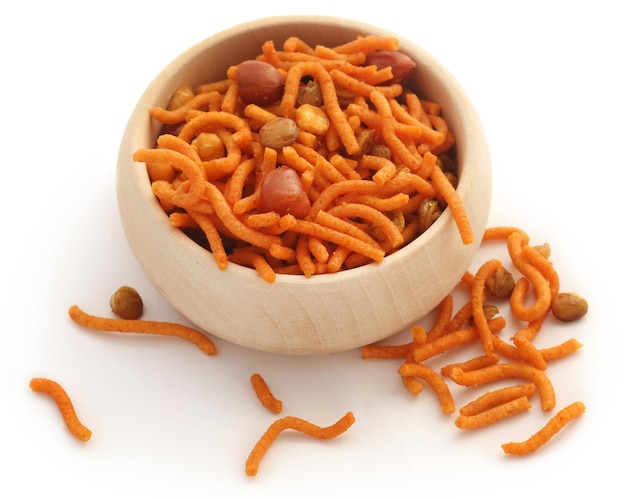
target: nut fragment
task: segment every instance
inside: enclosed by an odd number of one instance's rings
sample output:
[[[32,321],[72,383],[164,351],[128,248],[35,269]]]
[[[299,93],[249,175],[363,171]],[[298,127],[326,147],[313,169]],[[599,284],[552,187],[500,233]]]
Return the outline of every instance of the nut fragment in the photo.
[[[427,198],[421,202],[418,208],[418,214],[419,228],[420,234],[424,232],[439,218],[442,213],[437,200],[432,198]]]
[[[191,100],[195,96],[193,89],[188,85],[183,85],[176,90],[172,96],[168,104],[167,109],[172,110],[178,109]]]
[[[493,319],[495,316],[499,314],[499,310],[497,306],[489,304],[485,304],[482,308],[483,308],[483,312],[486,319],[489,320]],[[471,326],[475,325],[475,321],[473,316],[471,316],[468,322]]]
[[[359,158],[363,155],[372,153],[372,148],[376,145],[375,143],[378,137],[377,131],[373,129],[362,129],[355,132],[355,136],[357,140],[359,147],[358,151],[351,155],[355,158]],[[378,156],[383,156],[383,154],[378,154]]]
[[[549,259],[551,252],[551,248],[549,244],[548,243],[544,243],[540,245],[533,246],[533,250],[534,249],[546,259]]]
[[[563,292],[557,294],[553,299],[551,305],[551,309],[554,316],[561,321],[574,321],[583,317],[588,312],[588,305],[586,300],[578,294],[570,292]]]
[[[499,267],[494,273],[489,276],[485,282],[485,289],[492,295],[499,298],[505,298],[510,296],[515,286],[515,282],[511,273],[505,267]]]
[[[137,319],[143,314],[143,301],[139,294],[134,288],[127,286],[122,286],[110,297],[110,306],[112,311],[117,315],[123,319]]]
[[[317,106],[321,106],[323,103],[323,96],[319,85],[315,79],[310,80],[304,85],[300,87],[298,92],[297,101],[298,105],[307,104]]]
[[[328,117],[322,109],[314,105],[304,103],[296,109],[295,120],[298,127],[308,132],[318,135],[325,135],[330,126],[330,121]]]

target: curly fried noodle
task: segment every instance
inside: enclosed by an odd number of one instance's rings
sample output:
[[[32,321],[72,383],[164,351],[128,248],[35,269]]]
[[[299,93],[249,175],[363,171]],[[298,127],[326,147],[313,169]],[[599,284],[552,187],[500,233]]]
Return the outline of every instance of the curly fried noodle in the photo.
[[[454,139],[437,104],[420,98],[409,88],[392,81],[392,66],[382,67],[366,63],[369,55],[379,50],[399,51],[398,39],[388,37],[364,36],[336,47],[310,46],[294,36],[286,40],[281,50],[268,40],[255,59],[272,64],[284,79],[284,91],[275,104],[244,103],[240,97],[237,66],[228,67],[224,79],[198,86],[195,90],[186,86],[176,91],[167,107],[150,108],[149,116],[163,126],[154,148],[134,151],[133,160],[147,164],[153,191],[174,224],[212,252],[220,270],[233,263],[256,268],[265,281],[274,282],[276,273],[312,274],[334,272],[381,260],[420,235],[418,205],[425,199],[435,199],[441,209],[450,209],[464,245],[474,242],[470,221],[455,188]],[[297,170],[312,208],[306,217],[291,220],[259,210],[259,189],[270,172],[282,164]],[[304,84],[318,89],[320,99],[313,114],[326,120],[328,126],[318,127],[303,123],[294,142],[274,151],[261,143],[259,131],[263,125],[277,118],[290,118],[299,123],[310,117],[311,105],[300,102]],[[205,157],[204,141],[210,135],[215,156]]]

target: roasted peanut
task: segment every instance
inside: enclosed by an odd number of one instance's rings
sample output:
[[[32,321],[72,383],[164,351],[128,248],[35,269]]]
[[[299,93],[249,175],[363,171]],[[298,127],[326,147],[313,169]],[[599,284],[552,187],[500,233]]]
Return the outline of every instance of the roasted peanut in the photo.
[[[259,211],[268,212],[273,211],[281,215],[290,214],[297,218],[303,218],[309,211],[311,206],[310,201],[304,189],[302,181],[295,170],[286,166],[281,166],[268,173],[260,187]]]
[[[275,103],[282,95],[285,82],[283,77],[274,66],[266,62],[257,60],[248,60],[241,63],[237,66],[236,76],[239,87],[239,94],[242,101],[247,104],[267,105]]]
[[[371,53],[367,56],[366,65],[374,65],[380,69],[391,66],[393,78],[383,84],[397,84],[406,85],[411,78],[416,68],[416,63],[410,57],[403,53],[398,51],[384,50],[379,50]]]
[[[298,127],[294,121],[288,118],[279,117],[269,121],[262,126],[259,131],[259,137],[261,145],[274,149],[279,150],[283,147],[291,145],[296,141],[299,132]]]
[[[552,299],[551,308],[553,315],[559,320],[568,322],[577,320],[583,317],[588,312],[588,304],[586,300],[578,294],[570,292],[560,292]]]

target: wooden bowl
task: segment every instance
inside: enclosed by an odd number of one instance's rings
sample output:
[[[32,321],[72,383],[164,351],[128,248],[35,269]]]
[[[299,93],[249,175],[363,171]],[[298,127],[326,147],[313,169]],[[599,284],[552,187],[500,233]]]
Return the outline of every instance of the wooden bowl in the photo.
[[[233,343],[264,351],[291,354],[318,354],[348,350],[386,338],[411,326],[428,313],[454,288],[476,254],[488,216],[491,198],[491,168],[489,152],[482,126],[473,106],[459,84],[439,62],[414,43],[378,27],[351,20],[322,16],[287,16],[262,19],[233,27],[200,42],[168,64],[147,88],[130,117],[120,149],[117,173],[117,192],[120,215],[129,244],[147,276],[172,306],[200,329]],[[227,67],[258,55],[263,42],[272,38],[279,47],[285,38],[295,35],[312,44],[338,45],[364,34],[396,36],[403,51],[416,61],[415,89],[420,96],[441,103],[445,117],[456,138],[459,173],[458,192],[470,217],[476,242],[470,245],[463,245],[449,209],[421,236],[381,262],[329,275],[317,275],[312,277],[279,275],[275,283],[269,284],[260,278],[255,270],[232,264],[222,271],[218,269],[211,254],[170,224],[168,218],[153,195],[145,165],[131,160],[136,149],[154,147],[160,125],[149,119],[148,108],[166,105],[175,89],[184,84],[196,85],[223,78]]]

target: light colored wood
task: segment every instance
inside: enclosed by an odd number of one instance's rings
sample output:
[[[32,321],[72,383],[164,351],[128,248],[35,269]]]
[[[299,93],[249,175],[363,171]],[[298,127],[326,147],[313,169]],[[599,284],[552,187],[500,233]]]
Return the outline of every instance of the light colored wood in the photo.
[[[424,97],[439,102],[456,137],[460,172],[458,191],[469,214],[477,241],[468,247],[462,243],[449,210],[422,236],[378,265],[374,264],[332,275],[319,275],[308,279],[301,276],[279,276],[275,284],[267,284],[253,270],[232,264],[224,271],[219,271],[211,255],[171,225],[152,194],[145,165],[132,162],[132,153],[139,148],[152,147],[159,128],[148,119],[148,108],[166,104],[173,91],[182,84],[194,85],[222,78],[227,67],[255,56],[264,40],[274,39],[278,47],[286,37],[296,35],[313,44],[337,45],[365,34],[396,35],[380,28],[349,20],[320,16],[285,16],[243,24],[210,37],[190,49],[164,68],[147,89],[131,115],[119,152],[117,191],[120,214],[129,244],[147,276],[173,307],[200,328],[218,337],[253,349],[290,354],[317,354],[348,350],[386,338],[412,325],[434,308],[454,287],[475,256],[488,216],[491,197],[491,164],[485,134],[471,102],[457,82],[439,62],[411,41],[400,38],[401,48],[417,61],[417,89]]]

